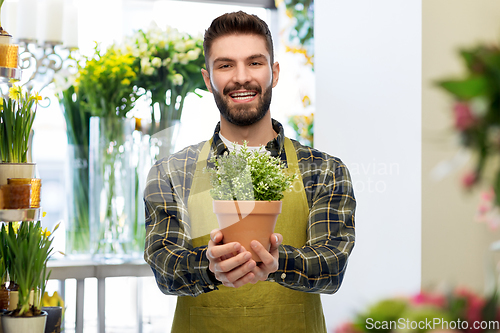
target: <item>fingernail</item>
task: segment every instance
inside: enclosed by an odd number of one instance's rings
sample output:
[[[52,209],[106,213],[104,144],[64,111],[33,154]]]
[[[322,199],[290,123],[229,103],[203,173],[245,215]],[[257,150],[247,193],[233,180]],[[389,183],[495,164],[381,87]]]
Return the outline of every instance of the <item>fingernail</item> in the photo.
[[[251,258],[251,254],[250,253],[246,253],[244,256],[244,257],[245,260],[249,260]]]
[[[276,243],[278,243],[278,237],[279,236],[275,235]]]

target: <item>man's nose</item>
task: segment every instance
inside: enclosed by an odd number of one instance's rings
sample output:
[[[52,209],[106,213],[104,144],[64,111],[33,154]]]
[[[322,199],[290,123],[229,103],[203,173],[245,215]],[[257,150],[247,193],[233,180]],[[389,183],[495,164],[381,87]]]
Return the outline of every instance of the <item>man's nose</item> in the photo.
[[[251,78],[251,77],[248,67],[243,65],[240,65],[236,66],[235,74],[233,78],[233,81],[236,83],[242,84],[242,85],[248,82],[250,82]]]

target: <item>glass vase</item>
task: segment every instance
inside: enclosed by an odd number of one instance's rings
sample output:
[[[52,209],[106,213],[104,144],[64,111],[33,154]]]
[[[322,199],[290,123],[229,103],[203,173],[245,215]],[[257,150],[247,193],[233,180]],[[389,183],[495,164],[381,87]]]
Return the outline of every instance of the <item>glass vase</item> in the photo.
[[[133,154],[133,134],[135,127],[135,119],[112,117],[103,118],[99,117],[90,117],[90,157],[89,161],[90,193],[90,220],[91,242],[94,258],[98,260],[115,259],[128,259],[133,257],[134,231],[134,224],[136,216],[135,205],[136,185],[135,168]]]
[[[89,149],[88,145],[80,145],[68,144],[68,162],[66,170],[67,205],[68,209],[67,214],[65,254],[71,257],[82,259],[88,259],[91,257],[90,236],[89,211]]]
[[[145,209],[143,197],[149,172],[156,161],[166,157],[174,152],[175,143],[180,129],[180,120],[174,120],[169,122],[167,128],[156,133],[152,136],[136,131],[134,134],[134,158],[137,162],[135,171],[136,183],[136,192],[134,204],[135,204],[136,216],[134,226],[134,250],[141,258],[144,250],[145,232]]]

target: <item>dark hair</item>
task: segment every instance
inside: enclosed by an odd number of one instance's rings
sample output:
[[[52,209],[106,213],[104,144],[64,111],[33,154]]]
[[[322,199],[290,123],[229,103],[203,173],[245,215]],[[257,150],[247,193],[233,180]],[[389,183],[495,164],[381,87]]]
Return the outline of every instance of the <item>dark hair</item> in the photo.
[[[232,34],[254,34],[264,37],[266,41],[266,48],[270,55],[271,66],[274,62],[273,45],[271,33],[267,24],[257,16],[248,14],[242,11],[237,11],[239,12],[227,13],[222,15],[213,20],[209,28],[205,31],[203,44],[205,56],[205,62],[207,70],[209,69],[208,60],[211,47],[214,40],[220,37]]]

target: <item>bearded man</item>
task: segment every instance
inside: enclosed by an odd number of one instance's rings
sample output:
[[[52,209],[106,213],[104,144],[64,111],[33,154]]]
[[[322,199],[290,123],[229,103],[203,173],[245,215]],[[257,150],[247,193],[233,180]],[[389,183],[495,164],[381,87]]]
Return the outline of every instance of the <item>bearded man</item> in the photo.
[[[355,243],[354,218],[356,204],[348,170],[341,160],[285,137],[282,125],[271,117],[270,110],[272,90],[278,83],[280,68],[274,58],[272,38],[267,24],[256,16],[240,12],[225,14],[215,19],[205,33],[204,44],[206,69],[201,70],[208,89],[214,96],[221,117],[211,139],[186,148],[156,163],[151,170],[145,194],[147,232],[144,258],[152,267],[158,286],[164,294],[179,296],[171,332],[327,332],[319,293],[333,294],[340,288],[349,256]],[[299,176],[294,181],[293,190],[284,194],[282,211],[277,222],[275,232],[271,236],[271,249],[267,250],[257,241],[252,241],[251,246],[262,262],[253,260],[250,252],[236,242],[222,244],[223,232],[219,229],[209,193],[209,174],[203,171],[213,154],[221,155],[232,149],[238,149],[246,140],[248,146],[280,158],[287,167],[285,172]]]

